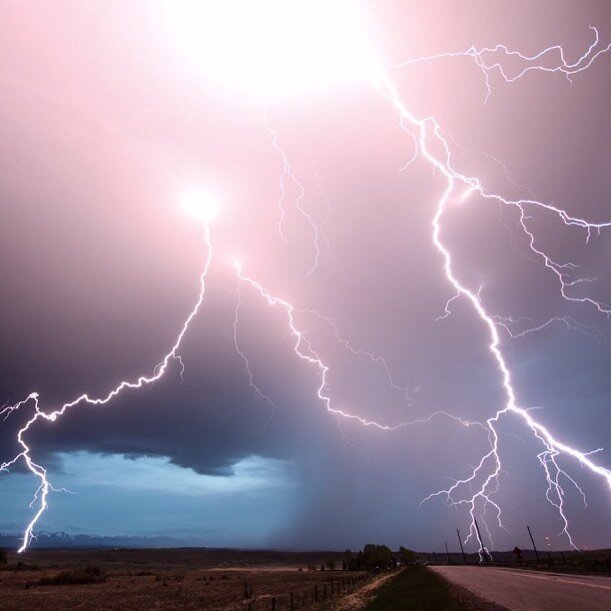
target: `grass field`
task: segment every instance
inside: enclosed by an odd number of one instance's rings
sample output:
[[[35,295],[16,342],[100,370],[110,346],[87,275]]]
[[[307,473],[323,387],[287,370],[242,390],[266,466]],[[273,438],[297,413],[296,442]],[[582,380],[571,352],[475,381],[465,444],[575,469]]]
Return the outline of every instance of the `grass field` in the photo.
[[[332,609],[345,598],[367,584],[372,577],[362,572],[319,569],[324,560],[342,558],[335,552],[292,553],[286,552],[190,549],[137,550],[32,550],[21,556],[9,555],[9,564],[0,567],[0,610],[26,611],[39,608],[51,610],[78,609],[98,610],[189,609],[252,611],[289,611],[291,598],[295,609]]]
[[[370,601],[366,608],[367,611],[464,611],[471,608],[459,598],[445,581],[424,566],[408,566],[379,588],[374,599]]]

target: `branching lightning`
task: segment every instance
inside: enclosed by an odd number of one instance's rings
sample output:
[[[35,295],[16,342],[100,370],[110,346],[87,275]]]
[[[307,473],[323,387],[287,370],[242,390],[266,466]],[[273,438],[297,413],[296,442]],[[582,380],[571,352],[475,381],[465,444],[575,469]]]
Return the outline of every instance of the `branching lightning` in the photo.
[[[582,323],[569,316],[554,316],[539,324],[535,324],[530,317],[520,317],[515,319],[510,316],[501,316],[497,315],[493,317],[497,325],[505,330],[509,337],[513,339],[523,338],[529,335],[537,333],[555,324],[564,326],[568,330],[573,330],[593,338],[599,339],[603,339],[602,335],[596,328]],[[519,326],[519,330],[514,329]]]
[[[444,274],[452,293],[439,320],[451,316],[450,305],[457,300],[465,300],[488,333],[490,354],[498,369],[505,398],[505,404],[484,422],[476,422],[439,410],[424,418],[389,424],[335,406],[329,391],[330,367],[313,345],[300,323],[300,316],[313,315],[331,327],[336,340],[355,356],[366,358],[383,369],[390,385],[409,401],[409,392],[394,381],[390,367],[384,358],[371,352],[356,349],[340,333],[334,321],[312,310],[300,309],[289,302],[272,294],[259,282],[244,274],[237,263],[238,298],[233,321],[233,339],[236,350],[242,360],[253,393],[276,410],[276,403],[256,384],[246,352],[239,347],[238,336],[239,311],[242,305],[241,285],[249,287],[270,306],[282,309],[292,338],[295,355],[314,369],[318,376],[316,396],[328,413],[338,418],[353,421],[365,427],[387,432],[445,417],[464,427],[473,427],[483,432],[489,444],[487,451],[465,477],[454,481],[451,486],[430,494],[422,502],[440,498],[449,505],[467,507],[471,519],[467,540],[478,540],[480,556],[491,553],[476,529],[476,517],[483,518],[485,535],[492,541],[492,535],[484,516],[491,511],[498,528],[503,528],[502,509],[494,498],[499,488],[502,470],[498,425],[502,418],[514,416],[527,426],[542,448],[537,456],[546,480],[546,498],[557,511],[563,526],[562,532],[576,549],[564,506],[564,485],[571,484],[586,503],[585,495],[578,483],[559,466],[558,457],[569,457],[611,486],[611,470],[594,462],[592,455],[599,450],[589,452],[573,448],[531,416],[531,410],[520,405],[513,384],[511,372],[502,350],[501,330],[513,338],[523,337],[557,323],[585,332],[590,329],[569,317],[552,317],[548,321],[515,331],[514,326],[525,320],[491,314],[483,301],[481,288],[469,288],[456,273],[453,255],[443,239],[443,218],[449,207],[474,193],[484,200],[517,211],[519,225],[527,239],[530,253],[556,278],[562,299],[590,307],[609,318],[611,307],[592,297],[576,294],[575,288],[588,285],[593,279],[579,276],[577,264],[554,259],[540,246],[530,222],[532,212],[552,215],[568,227],[582,229],[588,242],[593,234],[611,227],[611,221],[595,223],[572,215],[562,209],[533,197],[526,199],[510,199],[489,191],[477,177],[467,176],[457,170],[449,139],[434,117],[417,118],[406,106],[389,75],[390,69],[402,69],[414,64],[460,58],[471,59],[484,77],[487,99],[492,94],[492,77],[498,74],[505,83],[512,83],[532,72],[560,74],[569,79],[589,68],[596,59],[611,49],[611,44],[601,47],[597,28],[591,27],[594,40],[575,62],[568,61],[561,45],[551,46],[533,55],[526,55],[502,45],[443,53],[407,60],[378,74],[373,86],[389,103],[398,116],[400,128],[412,138],[415,153],[401,170],[405,171],[418,157],[426,160],[435,173],[444,177],[445,187],[437,203],[432,220],[432,241],[441,259]],[[26,438],[29,431],[41,419],[54,422],[71,408],[80,404],[105,405],[124,391],[138,389],[154,383],[164,375],[173,361],[178,361],[181,379],[185,366],[178,351],[191,324],[203,304],[213,251],[208,220],[204,214],[204,234],[207,251],[196,302],[184,322],[172,346],[150,375],[122,381],[103,397],[93,397],[85,393],[51,411],[42,409],[39,394],[33,391],[24,400],[0,408],[0,417],[6,419],[16,411],[32,405],[34,414],[18,431],[16,439],[21,449],[17,455],[0,465],[0,471],[6,471],[21,461],[40,483],[30,505],[36,512],[24,531],[20,552],[26,549],[35,536],[34,529],[48,505],[48,492],[61,490],[53,487],[47,476],[47,470],[36,461]],[[315,222],[303,206],[305,188],[296,176],[275,132],[270,126],[266,111],[265,126],[271,136],[273,149],[280,155],[283,166],[280,182],[278,231],[284,241],[285,202],[288,183],[297,189],[296,208],[310,226],[314,237],[314,270],[318,264],[321,234]],[[504,65],[503,59],[521,62],[523,66],[511,73]]]
[[[402,127],[411,126],[417,135],[419,152],[446,180],[446,187],[438,202],[433,221],[433,242],[442,259],[445,276],[455,293],[446,304],[445,313],[449,315],[449,303],[456,298],[465,297],[487,330],[490,340],[489,349],[499,369],[506,398],[506,405],[485,422],[489,430],[490,448],[468,477],[457,481],[448,488],[429,495],[423,502],[442,495],[450,505],[467,505],[471,516],[470,532],[467,538],[477,537],[481,555],[488,552],[476,529],[476,512],[480,502],[485,510],[490,506],[494,509],[499,527],[503,527],[501,509],[492,497],[498,488],[498,481],[502,466],[499,451],[499,438],[496,426],[502,416],[514,414],[522,419],[544,448],[537,456],[545,473],[547,484],[546,497],[557,510],[562,521],[564,533],[573,547],[577,548],[569,529],[569,524],[564,508],[564,491],[561,484],[562,477],[574,485],[583,498],[583,490],[557,463],[557,457],[562,454],[568,455],[604,479],[611,489],[611,471],[593,462],[589,457],[591,453],[578,450],[560,441],[545,427],[533,418],[517,401],[510,371],[502,351],[497,319],[485,308],[479,292],[469,288],[460,281],[455,272],[451,253],[442,240],[442,217],[459,188],[478,193],[482,198],[518,208],[519,222],[528,239],[531,250],[558,279],[562,297],[566,300],[590,305],[608,317],[611,312],[607,306],[589,297],[580,297],[570,294],[570,289],[578,284],[587,283],[589,279],[572,277],[576,266],[571,263],[558,263],[537,246],[534,234],[528,227],[527,208],[541,209],[556,215],[566,226],[575,226],[585,229],[588,241],[592,233],[611,226],[611,222],[593,223],[574,217],[556,206],[533,199],[511,200],[487,191],[478,178],[463,175],[454,168],[450,147],[436,119],[429,117],[418,119],[404,105],[395,86],[387,75],[379,79],[377,89],[392,105],[399,115]],[[463,53],[448,53],[404,62],[399,66],[406,66],[412,63],[452,57],[472,57],[484,74],[488,97],[491,93],[490,74],[495,68],[507,83],[515,81],[530,71],[560,72],[568,78],[588,68],[596,58],[611,49],[611,44],[597,50],[599,36],[596,28],[591,28],[594,33],[594,41],[575,63],[568,63],[561,46],[550,47],[533,56],[527,56],[515,51],[511,51],[504,45],[478,50],[473,47]],[[508,76],[500,63],[486,64],[484,56],[499,52],[518,58],[529,65],[513,76]],[[559,54],[560,62],[552,68],[532,63],[554,53]],[[432,152],[432,144],[440,145],[444,154],[441,158]],[[462,499],[456,500],[454,495],[463,487],[469,490]],[[476,486],[475,495],[470,489]]]
[[[512,83],[520,79],[527,74],[535,71],[561,74],[571,83],[571,77],[588,69],[597,58],[611,49],[611,43],[604,47],[598,48],[600,40],[597,27],[589,26],[593,36],[593,40],[584,53],[574,62],[567,61],[563,47],[559,44],[548,47],[533,55],[527,55],[519,51],[509,49],[506,44],[498,44],[493,47],[477,48],[473,46],[464,51],[442,53],[410,59],[390,66],[390,68],[401,68],[420,63],[429,63],[438,60],[457,58],[470,58],[481,71],[485,80],[487,101],[492,92],[491,75],[496,71],[506,83]],[[500,61],[486,61],[486,57],[493,58],[501,55],[524,62],[525,66],[510,76]],[[543,64],[544,60],[550,60],[550,65]]]
[[[271,137],[272,145],[281,157],[283,168],[280,178],[280,194],[278,202],[279,214],[278,227],[278,231],[282,240],[287,243],[287,239],[284,230],[284,224],[286,213],[284,204],[287,193],[287,184],[292,182],[298,192],[295,202],[295,207],[310,227],[313,235],[314,255],[312,266],[308,272],[308,275],[314,272],[318,265],[320,254],[320,247],[321,233],[318,227],[312,218],[303,207],[303,200],[305,196],[305,188],[296,175],[292,167],[285,151],[279,142],[277,132],[270,126],[267,108],[265,110],[265,126]]]
[[[570,292],[573,287],[593,281],[588,278],[574,277],[578,266],[569,262],[557,262],[538,246],[534,233],[528,226],[528,209],[540,210],[554,215],[567,226],[583,228],[588,242],[591,235],[611,226],[611,222],[595,223],[571,215],[561,208],[534,198],[513,200],[487,190],[478,178],[465,175],[455,169],[450,145],[437,120],[431,117],[420,119],[411,113],[401,99],[396,87],[386,73],[377,78],[375,89],[387,99],[398,114],[400,128],[411,136],[415,144],[415,153],[400,171],[405,171],[420,154],[446,181],[446,187],[438,202],[433,220],[433,243],[442,258],[445,276],[454,291],[438,320],[446,319],[451,313],[450,306],[453,301],[465,298],[488,331],[490,340],[489,350],[501,374],[501,382],[506,398],[506,405],[485,421],[490,447],[468,477],[458,480],[450,487],[427,496],[422,502],[441,496],[452,506],[467,505],[471,518],[470,530],[466,540],[478,538],[480,557],[490,553],[476,529],[476,514],[481,503],[481,518],[492,507],[499,528],[504,529],[501,507],[492,499],[498,490],[502,464],[499,452],[499,433],[496,427],[502,416],[514,414],[523,420],[544,449],[537,456],[545,474],[547,485],[546,498],[557,510],[563,525],[562,532],[573,547],[577,548],[569,529],[569,523],[564,508],[563,478],[575,487],[585,502],[585,495],[576,481],[559,466],[556,458],[564,453],[603,478],[611,489],[611,471],[590,460],[591,452],[578,450],[557,439],[550,431],[530,415],[530,410],[518,405],[510,371],[502,351],[499,328],[503,329],[512,337],[520,337],[539,331],[557,321],[585,332],[586,327],[567,317],[554,317],[541,324],[513,334],[509,325],[514,321],[510,317],[500,318],[488,312],[481,298],[481,286],[477,291],[469,288],[460,281],[454,270],[452,254],[442,240],[442,218],[453,197],[462,202],[474,191],[483,199],[518,209],[520,225],[527,237],[531,252],[557,277],[563,299],[591,306],[608,317],[611,311],[607,305],[587,296],[576,296]],[[568,62],[560,45],[549,47],[530,57],[503,45],[479,49],[472,47],[465,52],[445,53],[406,61],[393,67],[400,68],[411,64],[458,57],[471,57],[484,76],[487,100],[491,93],[491,74],[497,71],[506,83],[512,83],[532,71],[564,74],[567,79],[585,70],[601,55],[611,49],[611,44],[597,50],[600,36],[593,26],[594,40],[583,55],[574,62]],[[394,425],[380,423],[333,406],[327,388],[329,369],[299,329],[295,319],[296,309],[292,304],[273,296],[259,283],[243,275],[238,266],[238,277],[252,286],[272,306],[281,305],[286,311],[289,328],[296,341],[294,349],[299,358],[317,367],[321,376],[316,395],[330,413],[382,430],[394,430],[417,422],[404,422]],[[488,63],[485,58],[500,54],[526,62],[527,66],[510,76],[499,61]],[[560,59],[554,66],[546,66],[537,62],[555,55]],[[444,155],[438,156],[433,151],[433,145],[440,145]],[[455,496],[464,488],[471,493],[457,500]],[[485,531],[491,541],[491,533],[484,518]],[[507,177],[508,170],[501,164]],[[444,415],[457,418],[442,411]]]
[[[200,277],[200,288],[196,302],[184,322],[171,348],[155,368],[152,375],[138,377],[135,381],[123,380],[103,397],[92,397],[85,393],[64,404],[60,408],[47,412],[41,409],[38,393],[33,392],[25,399],[12,406],[5,407],[0,414],[5,416],[31,402],[34,408],[34,414],[18,432],[17,440],[22,449],[16,456],[0,465],[0,471],[6,471],[21,460],[33,475],[41,481],[30,507],[33,507],[38,501],[38,508],[25,530],[19,552],[23,552],[28,546],[34,536],[34,528],[48,506],[47,498],[50,491],[55,491],[47,476],[47,470],[32,459],[32,450],[26,441],[25,435],[40,418],[53,422],[71,408],[83,403],[94,405],[105,405],[127,389],[138,389],[155,382],[163,376],[172,360],[178,360],[181,366],[181,376],[184,366],[177,352],[193,320],[200,310],[204,300],[206,285],[206,279],[211,263],[213,254],[209,225],[205,224],[204,234],[207,251],[204,267]]]
[[[295,342],[293,349],[298,358],[315,367],[318,371],[319,383],[316,394],[329,413],[347,419],[354,420],[364,426],[376,428],[385,431],[394,431],[404,427],[426,423],[437,417],[442,416],[449,418],[466,427],[474,426],[486,430],[481,423],[464,419],[442,410],[438,410],[425,418],[406,421],[393,424],[387,424],[352,413],[335,407],[328,392],[330,368],[314,348],[297,321],[297,316],[301,313],[312,313],[333,325],[337,332],[335,325],[327,318],[310,310],[300,310],[296,308],[289,302],[273,295],[259,282],[243,274],[241,265],[236,262],[235,267],[238,279],[252,288],[271,306],[279,306],[284,310],[290,332]],[[339,341],[355,354],[365,355],[375,362],[381,362],[388,376],[390,375],[386,362],[383,358],[364,351],[356,351],[347,341],[340,338]],[[392,387],[405,392],[405,389],[396,386],[390,376],[389,380]]]
[[[238,332],[239,316],[242,303],[242,295],[239,281],[237,289],[237,299],[234,313],[233,328],[233,341],[235,349],[242,361],[247,374],[249,386],[254,395],[266,403],[274,411],[278,409],[276,403],[266,394],[262,391],[255,381],[249,360],[244,350],[240,347],[238,339]]]

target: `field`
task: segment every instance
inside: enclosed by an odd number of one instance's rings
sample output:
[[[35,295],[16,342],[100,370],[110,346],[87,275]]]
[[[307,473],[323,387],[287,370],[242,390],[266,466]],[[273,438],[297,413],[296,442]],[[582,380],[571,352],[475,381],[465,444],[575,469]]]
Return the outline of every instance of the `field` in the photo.
[[[409,566],[401,571],[383,571],[377,574],[328,569],[328,565],[342,566],[342,554],[335,552],[307,552],[244,551],[225,549],[177,548],[173,549],[114,549],[30,550],[21,556],[10,552],[8,565],[0,565],[0,610],[29,610],[41,607],[48,611],[71,609],[103,610],[188,609],[258,611],[300,609],[322,609],[332,611],[412,609],[426,610],[493,609],[494,605],[485,604],[467,591],[444,580],[423,566]],[[581,572],[606,573],[609,549],[581,554],[565,554],[566,565],[544,565],[537,568]],[[452,558],[454,564],[459,564],[458,558]]]
[[[43,606],[46,610],[63,609],[232,609],[239,610],[290,609],[291,593],[294,608],[334,608],[366,585],[373,578],[362,573],[333,570],[320,570],[321,564],[335,560],[341,568],[341,555],[336,553],[287,553],[283,552],[189,549],[148,550],[33,550],[22,556],[9,555],[9,564],[0,570],[0,600],[2,609],[29,610]]]

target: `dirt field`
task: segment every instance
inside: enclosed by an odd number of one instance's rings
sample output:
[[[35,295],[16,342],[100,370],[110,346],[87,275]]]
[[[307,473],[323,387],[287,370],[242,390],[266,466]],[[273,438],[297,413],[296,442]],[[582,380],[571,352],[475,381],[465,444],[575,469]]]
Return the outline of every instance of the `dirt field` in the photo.
[[[230,550],[170,549],[163,550],[32,550],[24,556],[9,555],[9,565],[0,570],[0,608],[8,610],[27,610],[43,608],[47,611],[63,609],[119,609],[123,610],[160,609],[253,610],[290,609],[291,591],[294,609],[332,609],[361,588],[366,587],[370,579],[368,575],[337,570],[320,570],[321,563],[334,559],[341,568],[340,554],[326,553],[243,552]]]

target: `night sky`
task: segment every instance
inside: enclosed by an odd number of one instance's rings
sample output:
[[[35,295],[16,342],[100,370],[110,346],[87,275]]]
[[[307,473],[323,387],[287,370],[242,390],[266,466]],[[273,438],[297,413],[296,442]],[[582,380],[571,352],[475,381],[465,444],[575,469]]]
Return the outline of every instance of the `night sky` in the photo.
[[[106,394],[122,380],[150,374],[172,345],[197,296],[207,251],[202,224],[182,212],[179,201],[186,188],[212,185],[223,205],[210,230],[214,251],[203,306],[180,347],[185,374],[174,360],[160,381],[101,406],[78,405],[55,422],[38,421],[26,435],[35,461],[47,468],[53,485],[75,493],[53,493],[36,530],[109,535],[166,535],[204,545],[292,548],[355,548],[371,541],[432,551],[470,529],[467,506],[448,507],[441,496],[421,505],[422,498],[467,476],[490,447],[487,431],[443,417],[388,432],[328,413],[318,397],[319,371],[296,356],[284,309],[269,306],[252,287],[237,283],[233,259],[273,294],[331,319],[357,352],[349,351],[328,322],[310,313],[299,314],[300,328],[330,369],[327,390],[336,408],[393,426],[444,410],[466,420],[484,422],[505,404],[499,371],[489,352],[487,331],[464,298],[445,306],[454,293],[432,241],[432,218],[446,183],[421,156],[405,167],[414,154],[414,141],[400,126],[396,111],[351,64],[310,90],[311,75],[278,71],[273,82],[295,85],[299,91],[254,93],[250,82],[217,76],[214,48],[205,63],[194,62],[163,2],[4,0],[0,6],[0,360],[0,404],[12,405],[35,390],[49,412],[82,393]],[[417,117],[435,116],[450,144],[455,167],[508,198],[538,198],[594,223],[611,220],[611,121],[611,51],[569,81],[560,74],[534,70],[510,85],[492,71],[488,100],[484,77],[471,58],[447,58],[388,70],[405,103]],[[456,274],[500,321],[514,320],[513,333],[556,319],[536,333],[514,338],[498,327],[519,403],[566,444],[584,451],[605,448],[591,457],[600,467],[611,468],[611,327],[608,318],[589,304],[564,301],[556,277],[530,249],[516,209],[473,195],[447,208],[442,235],[454,258]],[[502,43],[531,55],[561,43],[569,63],[581,57],[593,40],[591,25],[599,28],[601,47],[611,42],[611,5],[607,2],[407,2],[386,0],[365,5],[366,28],[388,67],[412,58]],[[545,547],[569,548],[557,510],[547,501],[545,475],[537,457],[543,446],[518,417],[506,415],[498,423],[501,470],[494,500],[501,508],[506,531],[498,527],[493,511],[478,506],[477,517],[488,525],[494,550],[528,546],[527,523]],[[574,286],[572,294],[611,304],[611,228],[591,235],[539,210],[530,210],[537,244],[559,262],[579,265],[577,276],[594,280]],[[565,510],[576,545],[585,548],[611,546],[610,490],[606,480],[563,454],[557,462],[579,484],[586,498],[564,477]],[[27,507],[39,483],[20,463],[0,476],[0,533],[22,532],[35,511]],[[16,434],[34,412],[29,403],[0,422],[0,463],[19,453]],[[263,397],[254,394],[245,365],[234,344],[234,320],[240,298],[237,339]],[[283,152],[296,179],[285,180],[284,222],[279,232]],[[329,38],[346,54],[341,21]],[[393,377],[391,385],[381,362],[357,351],[383,356]],[[509,74],[522,65],[500,53]],[[235,14],[238,36],[253,35]],[[303,35],[322,50],[326,40]],[[346,31],[355,18],[346,10]]]

